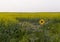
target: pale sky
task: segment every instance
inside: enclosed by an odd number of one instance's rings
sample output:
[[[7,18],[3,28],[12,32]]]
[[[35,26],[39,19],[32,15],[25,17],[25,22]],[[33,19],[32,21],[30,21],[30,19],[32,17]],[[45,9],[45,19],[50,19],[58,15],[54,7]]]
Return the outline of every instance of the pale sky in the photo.
[[[46,11],[51,12],[60,12],[60,0],[0,0],[0,12],[13,12],[11,11],[16,12],[48,12]]]

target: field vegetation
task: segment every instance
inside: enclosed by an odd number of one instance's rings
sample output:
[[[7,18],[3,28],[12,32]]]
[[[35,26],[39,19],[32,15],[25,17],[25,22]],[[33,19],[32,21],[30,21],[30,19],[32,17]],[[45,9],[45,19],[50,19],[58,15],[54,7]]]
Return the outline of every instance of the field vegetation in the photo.
[[[39,13],[16,13],[12,12],[14,13],[0,13],[0,42],[60,42],[60,13],[58,12],[50,12],[52,13],[48,12],[41,13],[43,12]],[[38,22],[42,20],[41,19],[45,20],[43,22],[45,23],[42,25]]]

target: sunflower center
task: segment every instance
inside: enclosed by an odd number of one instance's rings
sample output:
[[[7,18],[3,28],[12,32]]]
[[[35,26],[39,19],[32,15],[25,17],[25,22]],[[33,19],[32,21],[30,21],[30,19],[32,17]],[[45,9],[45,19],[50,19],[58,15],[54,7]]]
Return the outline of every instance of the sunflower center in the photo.
[[[43,21],[40,22],[43,23]]]

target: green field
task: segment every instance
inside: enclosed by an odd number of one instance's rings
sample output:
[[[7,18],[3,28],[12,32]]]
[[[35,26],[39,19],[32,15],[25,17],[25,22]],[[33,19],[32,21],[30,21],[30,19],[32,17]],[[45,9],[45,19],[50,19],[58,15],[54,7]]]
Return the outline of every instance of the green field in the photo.
[[[7,12],[2,12],[4,13],[0,12],[0,42],[60,42],[60,12],[42,12],[38,13],[40,12],[36,13],[25,13],[13,12],[9,12],[11,13]],[[43,22],[40,21],[44,20],[43,21]]]

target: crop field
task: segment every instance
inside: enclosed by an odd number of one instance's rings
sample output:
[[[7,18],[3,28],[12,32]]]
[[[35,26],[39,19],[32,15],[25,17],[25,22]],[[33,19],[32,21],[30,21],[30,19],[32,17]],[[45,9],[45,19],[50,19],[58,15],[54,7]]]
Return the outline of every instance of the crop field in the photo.
[[[4,13],[0,12],[0,42],[60,42],[60,12],[42,12],[38,13],[40,12],[36,13],[25,13],[13,12],[9,12],[11,13],[7,12],[2,12]]]

